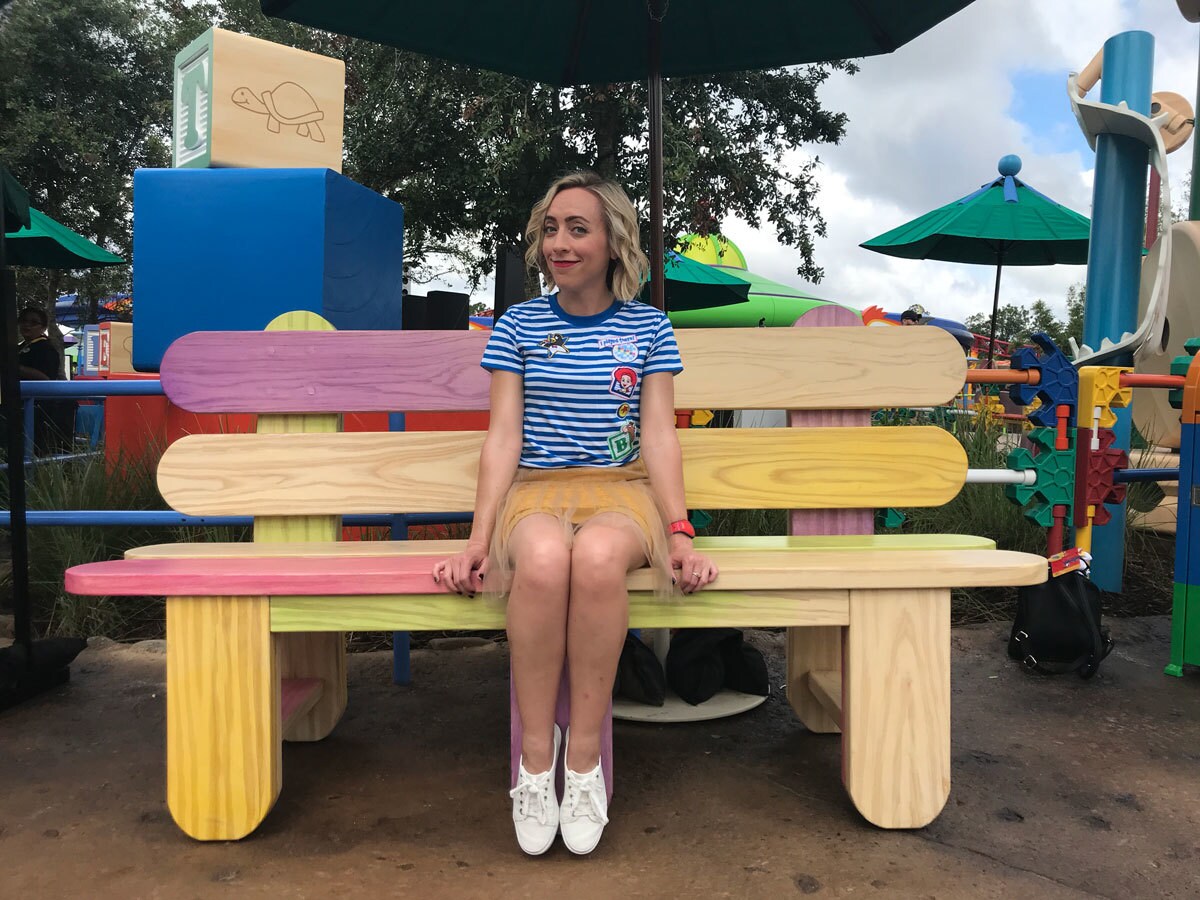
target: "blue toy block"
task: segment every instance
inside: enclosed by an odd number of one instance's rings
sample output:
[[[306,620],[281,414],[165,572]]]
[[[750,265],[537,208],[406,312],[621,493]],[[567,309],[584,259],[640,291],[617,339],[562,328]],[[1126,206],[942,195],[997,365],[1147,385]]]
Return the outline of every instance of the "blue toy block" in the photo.
[[[1029,419],[1038,426],[1052,428],[1057,424],[1057,406],[1065,405],[1070,408],[1068,426],[1076,426],[1076,410],[1079,386],[1078,373],[1071,362],[1045,333],[1035,333],[1031,338],[1042,350],[1041,355],[1033,348],[1025,347],[1013,352],[1010,366],[1015,369],[1039,370],[1041,378],[1039,385],[1015,384],[1009,387],[1010,398],[1019,405],[1026,406],[1032,403],[1035,397],[1040,397],[1042,405],[1029,415]]]
[[[182,335],[200,330],[262,330],[276,315],[296,309],[317,312],[340,330],[391,330],[401,328],[404,207],[328,169],[145,169],[134,172],[134,299],[133,364],[140,371],[156,371],[169,344]]]

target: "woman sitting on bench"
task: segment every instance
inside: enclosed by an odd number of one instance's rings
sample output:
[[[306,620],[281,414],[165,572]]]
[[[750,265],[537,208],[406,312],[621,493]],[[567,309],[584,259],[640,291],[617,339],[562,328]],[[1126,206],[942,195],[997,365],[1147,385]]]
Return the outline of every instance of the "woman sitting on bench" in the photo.
[[[675,431],[673,376],[683,370],[671,325],[664,313],[634,299],[645,280],[649,263],[640,249],[636,211],[621,187],[590,172],[577,172],[559,179],[534,207],[526,231],[528,260],[558,292],[514,306],[496,321],[481,364],[492,373],[489,429],[481,454],[473,528],[465,551],[434,566],[434,577],[461,594],[474,595],[489,574],[489,584],[509,584],[507,627],[515,691],[523,732],[518,781],[511,793],[516,834],[522,850],[533,856],[548,850],[560,828],[566,848],[579,855],[592,852],[607,823],[607,794],[600,762],[601,735],[628,620],[627,572],[649,565],[659,574],[659,592],[665,599],[676,582],[686,594],[711,583],[718,573],[712,561],[692,548],[694,532],[687,522],[680,447]],[[560,808],[554,791],[561,737],[554,712],[565,660],[570,674],[570,719],[565,746],[565,795]]]

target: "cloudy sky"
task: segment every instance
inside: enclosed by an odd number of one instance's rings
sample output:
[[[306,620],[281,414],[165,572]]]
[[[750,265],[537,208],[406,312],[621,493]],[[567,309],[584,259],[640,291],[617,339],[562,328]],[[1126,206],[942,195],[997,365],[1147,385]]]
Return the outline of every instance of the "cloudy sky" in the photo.
[[[865,59],[857,76],[835,76],[821,91],[824,105],[849,115],[847,134],[839,146],[819,148],[822,188],[818,201],[828,224],[828,237],[816,243],[817,260],[827,275],[818,287],[799,280],[795,253],[779,246],[768,225],[760,231],[743,222],[729,222],[724,232],[742,248],[752,269],[778,281],[812,289],[817,295],[860,308],[874,303],[894,312],[919,302],[933,314],[960,321],[974,312],[990,311],[995,270],[937,262],[893,259],[859,248],[860,243],[936,207],[966,195],[995,177],[998,158],[1012,152],[1024,160],[1020,178],[1063,204],[1090,216],[1094,158],[1072,115],[1066,94],[1067,73],[1081,69],[1113,34],[1144,29],[1155,37],[1154,88],[1195,99],[1200,27],[1184,20],[1174,0],[978,0],[965,10],[889,56]],[[1003,275],[1001,303],[1029,303],[1039,298],[1064,311],[1067,287],[1086,278],[1084,266],[1008,268]],[[1179,198],[1191,163],[1191,141],[1169,156],[1173,198]],[[490,283],[475,293],[479,299],[491,299]],[[1099,85],[1089,95],[1099,98]]]

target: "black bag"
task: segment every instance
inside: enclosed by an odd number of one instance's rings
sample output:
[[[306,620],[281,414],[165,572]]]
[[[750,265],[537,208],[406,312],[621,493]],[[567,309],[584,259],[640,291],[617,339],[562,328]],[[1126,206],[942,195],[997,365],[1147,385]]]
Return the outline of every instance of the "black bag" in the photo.
[[[741,630],[725,628],[678,629],[672,638],[666,661],[666,679],[672,690],[690,705],[697,705],[709,699],[724,687],[745,693],[765,696],[769,695],[769,677],[765,660],[758,650],[744,641]]]
[[[613,697],[622,697],[638,703],[659,707],[664,705],[667,686],[665,673],[652,649],[636,636],[627,632],[619,660],[613,687]]]
[[[1101,626],[1101,591],[1081,571],[1071,571],[1040,584],[1019,588],[1017,612],[1008,644],[1008,655],[1040,674],[1060,674],[1075,671],[1084,679],[1091,678],[1114,646],[1107,629]]]

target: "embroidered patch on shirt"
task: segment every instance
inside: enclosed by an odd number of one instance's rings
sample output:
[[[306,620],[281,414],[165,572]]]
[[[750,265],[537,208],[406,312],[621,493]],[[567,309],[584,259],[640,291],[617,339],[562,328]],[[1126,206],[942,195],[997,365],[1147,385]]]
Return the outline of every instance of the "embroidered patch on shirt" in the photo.
[[[638,355],[637,335],[625,334],[618,335],[608,335],[597,339],[597,345],[601,350],[611,348],[613,357],[620,363],[629,363],[635,361]]]
[[[638,356],[637,344],[619,344],[612,348],[613,357],[619,362],[626,363],[630,363],[636,360]]]
[[[599,349],[605,349],[619,345],[636,344],[639,337],[635,334],[619,334],[603,336],[597,339],[597,345]]]
[[[623,366],[613,370],[609,393],[626,398],[632,398],[637,382],[637,373],[631,367]]]
[[[630,414],[631,408],[629,403],[621,403],[616,410],[616,416],[622,419],[627,418]]]
[[[632,452],[633,446],[632,440],[627,432],[622,431],[608,437],[607,441],[611,458],[614,460],[619,460],[624,458]]]
[[[566,345],[567,341],[563,334],[555,332],[549,334],[539,342],[539,347],[546,348],[549,358],[553,358],[558,352],[569,353],[569,349]]]

